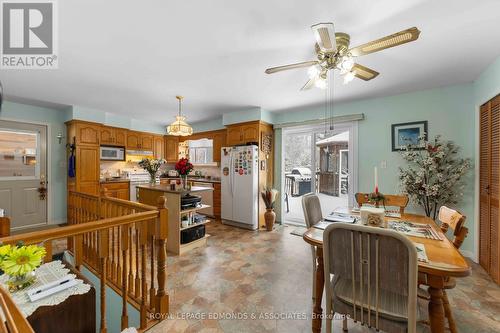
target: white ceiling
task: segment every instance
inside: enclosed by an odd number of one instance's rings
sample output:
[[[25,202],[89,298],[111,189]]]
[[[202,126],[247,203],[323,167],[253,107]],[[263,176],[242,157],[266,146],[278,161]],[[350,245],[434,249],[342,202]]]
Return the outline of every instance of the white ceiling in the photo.
[[[473,81],[500,53],[500,0],[391,0],[343,0],[268,0],[238,1],[234,0],[146,1],[114,0],[59,0],[59,70],[1,70],[0,75],[8,98],[25,98],[66,105],[77,105],[164,123],[170,122],[177,111],[176,93],[185,96],[184,110],[190,122],[211,119],[224,113],[256,107],[271,111],[277,111],[320,103],[324,100],[324,92],[317,89],[304,92],[298,91],[307,78],[306,68],[271,75],[263,74],[267,67],[314,59],[311,23],[334,21],[336,31],[350,33],[352,46],[414,26],[421,30],[420,40],[412,43],[359,58],[357,62],[381,72],[380,76],[369,82],[357,80],[345,86],[336,80],[335,100],[344,101],[387,95]]]

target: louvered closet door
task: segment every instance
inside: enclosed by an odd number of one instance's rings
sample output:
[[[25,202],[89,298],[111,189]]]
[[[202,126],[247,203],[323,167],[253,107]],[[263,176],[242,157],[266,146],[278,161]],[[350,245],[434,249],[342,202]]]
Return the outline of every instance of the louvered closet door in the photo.
[[[490,124],[489,102],[480,107],[480,161],[479,170],[480,200],[479,204],[480,216],[480,231],[479,258],[480,264],[485,270],[489,271],[490,265],[490,245],[490,208],[489,195],[490,153],[490,133],[491,129]]]
[[[500,186],[500,96],[498,96],[490,102],[491,126],[491,154],[490,181],[490,228],[489,232],[490,250],[490,259],[490,274],[496,282],[499,282],[499,263],[499,208]]]

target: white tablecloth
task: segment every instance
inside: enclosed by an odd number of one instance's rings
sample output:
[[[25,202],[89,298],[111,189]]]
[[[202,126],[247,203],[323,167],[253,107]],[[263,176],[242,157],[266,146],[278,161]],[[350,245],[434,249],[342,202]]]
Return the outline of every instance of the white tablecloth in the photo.
[[[67,275],[71,275],[74,276],[74,274],[68,274],[70,270],[63,265],[61,261],[57,260],[41,265],[36,271],[37,281],[31,286],[23,290],[12,293],[11,294],[14,300],[26,318],[27,317],[35,312],[38,307],[45,306],[56,305],[62,303],[70,296],[84,294],[90,290],[91,286],[83,282],[83,280],[77,279],[79,283],[69,288],[34,302],[30,302],[27,292],[32,289],[40,286],[49,282],[54,281]],[[9,277],[5,274],[0,277],[0,282],[5,289],[8,290],[7,281]]]

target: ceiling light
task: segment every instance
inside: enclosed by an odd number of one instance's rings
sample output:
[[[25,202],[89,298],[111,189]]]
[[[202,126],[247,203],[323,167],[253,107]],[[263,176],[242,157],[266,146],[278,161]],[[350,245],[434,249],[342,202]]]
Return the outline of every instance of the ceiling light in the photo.
[[[344,79],[343,82],[344,84],[348,84],[350,82],[354,79],[355,75],[353,72],[350,71],[348,72],[344,75]]]
[[[315,80],[314,85],[318,88],[323,90],[327,88],[327,83],[326,79],[320,77]]]
[[[177,136],[187,136],[192,135],[193,131],[192,127],[185,121],[186,117],[181,115],[181,104],[183,97],[181,96],[176,96],[176,97],[179,102],[179,112],[177,116],[176,115],[176,120],[168,126],[167,125],[166,131],[168,135]]]
[[[317,78],[321,72],[322,69],[321,68],[319,65],[314,65],[310,67],[309,67],[308,71],[308,75],[310,79]]]
[[[354,59],[350,56],[344,56],[341,61],[340,66],[341,72],[345,73],[350,72],[354,65]]]

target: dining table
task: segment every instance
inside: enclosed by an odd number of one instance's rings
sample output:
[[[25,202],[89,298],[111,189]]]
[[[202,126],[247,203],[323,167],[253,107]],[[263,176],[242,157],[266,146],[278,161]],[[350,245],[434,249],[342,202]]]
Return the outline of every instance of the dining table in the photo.
[[[428,312],[431,332],[436,333],[441,333],[445,331],[445,312],[443,304],[443,290],[445,286],[445,282],[451,277],[465,277],[471,274],[471,267],[459,251],[440,229],[433,219],[425,216],[405,213],[399,218],[385,216],[385,221],[407,221],[420,224],[426,224],[433,228],[438,235],[440,239],[434,239],[411,236],[406,236],[414,243],[424,244],[427,257],[427,262],[418,261],[418,283],[424,285],[428,286],[428,291],[430,298],[428,305]],[[304,241],[316,247],[316,290],[313,290],[315,297],[313,308],[312,325],[312,332],[317,333],[321,332],[323,310],[321,306],[325,280],[324,279],[323,254],[323,230],[313,226],[306,231],[303,235]],[[353,215],[357,215],[357,212],[349,212]],[[359,218],[356,223],[361,223]],[[334,223],[343,223],[341,222],[331,222]]]

